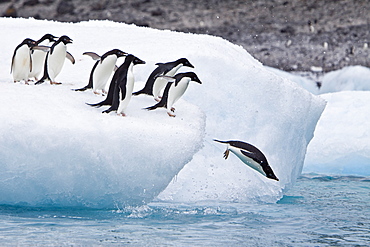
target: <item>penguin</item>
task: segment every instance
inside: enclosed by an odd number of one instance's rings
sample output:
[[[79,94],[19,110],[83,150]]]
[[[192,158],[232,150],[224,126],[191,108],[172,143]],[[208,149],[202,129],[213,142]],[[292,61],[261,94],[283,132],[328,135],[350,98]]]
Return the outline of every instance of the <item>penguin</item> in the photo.
[[[14,82],[25,81],[27,85],[28,83],[29,75],[32,69],[31,49],[37,45],[36,41],[35,41],[31,39],[27,38],[15,48],[12,59],[11,68],[11,73],[13,74],[13,78]]]
[[[72,55],[68,52],[67,53],[66,46],[67,44],[72,43],[72,39],[65,35],[63,35],[50,47],[50,51],[47,54],[45,59],[44,68],[44,74],[42,78],[34,84],[37,85],[42,83],[46,80],[50,80],[50,84],[62,84],[55,81],[56,76],[60,73],[60,72],[64,64],[65,58],[67,57],[74,65],[75,61],[75,60]]]
[[[227,159],[230,151],[236,155],[240,160],[248,166],[260,173],[267,178],[279,181],[279,179],[275,175],[266,158],[264,154],[257,148],[251,144],[240,141],[222,141],[214,139],[214,141],[225,144],[227,144],[227,148],[224,154],[224,158]]]
[[[160,94],[162,89],[166,86],[167,82],[168,81],[163,78],[159,76],[163,75],[170,76],[174,76],[178,70],[179,69],[183,66],[188,66],[186,67],[194,68],[194,66],[185,58],[181,58],[177,60],[172,62],[164,63],[156,63],[157,67],[149,76],[143,89],[132,94],[134,95],[138,95],[143,94],[152,95],[156,101],[160,101]]]
[[[125,116],[127,115],[124,113],[131,98],[134,84],[133,66],[139,64],[145,64],[145,62],[138,58],[130,54],[126,56],[125,61],[116,71],[112,79],[110,87],[108,92],[107,99],[111,100],[111,107],[102,113],[109,113],[112,111],[116,111],[118,115]],[[102,106],[98,104],[95,106]]]
[[[46,55],[46,52],[42,50],[33,50],[31,53],[32,65],[32,69],[29,75],[29,79],[33,78],[37,81],[38,81],[38,77],[42,71]],[[36,42],[38,46],[44,46],[49,47],[51,43],[56,41],[55,38],[58,38],[50,34],[45,34],[42,38],[37,41]]]
[[[167,114],[171,117],[175,117],[173,105],[185,92],[188,86],[190,81],[194,81],[200,83],[198,84],[202,84],[202,83],[198,77],[194,72],[187,72],[183,73],[179,73],[174,76],[175,77],[162,76],[160,76],[168,81],[168,82],[166,86],[164,91],[163,96],[159,102],[155,105],[144,109],[151,110],[153,110],[159,107],[163,107],[167,108]]]
[[[108,80],[111,74],[115,68],[117,59],[128,54],[118,49],[114,49],[107,52],[103,55],[101,57],[97,54],[92,52],[86,52],[82,54],[91,56],[95,60],[97,60],[94,65],[91,71],[89,79],[89,84],[84,87],[79,89],[75,89],[75,91],[84,91],[92,87],[94,94],[100,94],[100,92],[106,94],[105,88]]]

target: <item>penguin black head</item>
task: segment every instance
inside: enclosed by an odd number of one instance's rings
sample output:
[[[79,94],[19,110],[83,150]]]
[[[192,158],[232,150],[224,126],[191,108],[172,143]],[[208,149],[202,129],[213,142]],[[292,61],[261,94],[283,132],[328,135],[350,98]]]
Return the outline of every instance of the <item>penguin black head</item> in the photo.
[[[62,36],[58,39],[65,44],[65,45],[69,43],[72,43],[73,40],[67,36],[65,35]]]
[[[200,84],[202,84],[202,83],[198,77],[194,72],[186,72],[184,73],[180,73],[184,76],[181,77],[189,77],[191,80],[192,81],[196,82]]]
[[[133,63],[134,65],[139,64],[145,64],[145,61],[142,60],[132,55],[133,57]]]
[[[57,37],[51,34],[45,34],[42,38],[37,41],[37,45],[38,44],[44,41],[45,40],[49,40],[49,42],[55,42]]]
[[[111,50],[107,52],[103,55],[102,54],[101,61],[101,62],[107,57],[111,55],[116,55],[118,57],[122,57],[127,55],[129,54],[118,49],[114,49],[112,50]]]
[[[114,54],[118,57],[122,57],[127,55],[129,54],[118,49],[114,49],[110,51],[105,54],[110,55]]]
[[[24,39],[23,42],[19,45],[23,45],[26,44],[27,46],[31,48],[32,47],[36,46],[37,44],[37,42],[29,38]]]
[[[120,57],[128,55],[129,54],[118,49],[114,49],[111,51],[112,53],[117,55],[117,57]]]
[[[187,60],[189,59],[183,58],[179,58],[181,59],[177,60],[180,65],[180,63],[184,65],[182,66],[188,66],[186,67],[194,68],[194,66]]]

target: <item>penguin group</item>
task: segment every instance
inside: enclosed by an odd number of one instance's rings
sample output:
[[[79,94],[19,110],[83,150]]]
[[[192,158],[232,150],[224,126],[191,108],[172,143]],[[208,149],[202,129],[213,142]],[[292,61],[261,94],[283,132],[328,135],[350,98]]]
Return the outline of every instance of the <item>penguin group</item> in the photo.
[[[84,91],[91,88],[95,94],[107,95],[105,99],[98,103],[87,104],[94,107],[108,106],[110,107],[102,112],[105,113],[115,112],[121,116],[126,116],[125,111],[130,101],[132,96],[137,96],[143,94],[151,96],[159,103],[143,109],[151,110],[161,107],[167,108],[167,114],[171,117],[175,117],[173,104],[185,93],[190,81],[194,81],[201,84],[200,80],[194,72],[176,73],[182,66],[193,68],[195,67],[184,57],[172,62],[162,63],[156,63],[157,66],[149,76],[145,84],[144,88],[136,92],[133,92],[135,78],[134,80],[133,66],[146,63],[137,57],[117,49],[106,52],[102,57],[93,52],[85,52],[84,55],[88,55],[97,60],[91,70],[88,84],[84,87],[79,89],[73,89],[76,91]],[[115,63],[119,57],[125,57],[124,62],[118,67]],[[108,79],[113,72],[114,73],[110,83],[107,83]]]
[[[13,55],[11,65],[11,73],[12,73],[14,82],[19,82],[23,81],[27,84],[32,81],[35,80],[35,85],[40,84],[47,80],[52,84],[60,84],[55,80],[62,69],[66,57],[74,64],[75,62],[74,58],[67,50],[66,44],[72,43],[72,39],[65,35],[61,36],[59,38],[51,34],[46,34],[36,41],[29,38],[24,39],[15,49]],[[44,75],[39,79],[41,72]]]
[[[174,105],[185,92],[188,86],[191,81],[202,84],[195,72],[190,71],[178,73],[178,70],[183,67],[194,68],[187,58],[180,58],[174,61],[162,63],[156,63],[156,67],[148,77],[144,86],[141,90],[133,92],[135,79],[133,69],[135,65],[145,64],[145,61],[133,55],[118,49],[113,49],[108,51],[101,56],[94,52],[86,52],[82,55],[90,56],[95,62],[90,73],[87,85],[73,91],[84,91],[90,89],[96,94],[107,97],[99,103],[86,103],[93,107],[109,106],[103,113],[115,112],[121,116],[126,116],[125,112],[132,96],[145,95],[152,96],[155,104],[143,109],[150,110],[154,110],[158,108],[166,108],[168,116],[175,117],[175,110]],[[31,81],[35,81],[35,85],[48,81],[52,84],[62,84],[56,81],[56,78],[61,71],[66,57],[74,64],[75,60],[71,54],[67,51],[67,44],[72,44],[72,39],[65,35],[58,38],[50,34],[46,34],[37,41],[28,38],[24,39],[15,49],[12,59],[11,66],[11,70],[14,82],[24,81],[27,85]],[[266,157],[257,147],[245,142],[232,140],[228,141],[222,141],[214,139],[215,142],[226,144],[227,148],[223,155],[226,160],[230,152],[234,153],[244,164],[266,177],[266,178],[279,181],[268,162]],[[125,60],[117,67],[117,60],[122,57]],[[107,81],[112,76],[110,82]],[[38,77],[42,74],[41,78]]]

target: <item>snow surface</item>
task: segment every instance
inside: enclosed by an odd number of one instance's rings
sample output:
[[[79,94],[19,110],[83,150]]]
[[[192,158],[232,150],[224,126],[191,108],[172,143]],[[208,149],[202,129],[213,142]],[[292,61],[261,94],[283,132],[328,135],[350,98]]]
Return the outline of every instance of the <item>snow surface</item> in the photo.
[[[0,30],[4,34],[1,42],[0,81],[3,94],[0,98],[1,125],[0,130],[0,203],[14,204],[107,207],[149,202],[159,194],[158,199],[185,202],[206,200],[252,202],[257,201],[274,202],[281,198],[284,189],[289,188],[301,173],[307,146],[311,139],[317,122],[325,106],[325,101],[298,86],[293,82],[268,70],[241,47],[217,37],[157,30],[107,21],[91,21],[72,24],[28,19],[0,18]],[[185,57],[195,66],[193,70],[204,84],[190,84],[188,90],[176,105],[177,118],[169,118],[164,109],[148,112],[140,109],[155,103],[151,97],[141,96],[133,97],[128,107],[126,118],[111,114],[100,114],[104,108],[98,109],[87,106],[84,102],[95,103],[103,99],[90,91],[76,92],[69,89],[82,87],[87,84],[90,71],[95,61],[81,54],[87,50],[102,54],[114,47],[135,55],[148,63],[135,66],[136,90],[141,88],[157,62],[166,62]],[[12,53],[17,44],[27,37],[37,39],[47,32],[59,36],[66,34],[75,41],[68,45],[68,51],[77,58],[75,66],[67,61],[57,80],[64,84],[58,86],[46,84],[38,86],[12,83],[10,68]],[[280,182],[268,179],[248,167],[232,154],[226,162],[223,157],[226,146],[213,142],[213,138],[224,140],[239,140],[248,142],[258,147],[266,156]],[[178,72],[191,71],[187,67]],[[124,62],[120,57],[118,64]]]

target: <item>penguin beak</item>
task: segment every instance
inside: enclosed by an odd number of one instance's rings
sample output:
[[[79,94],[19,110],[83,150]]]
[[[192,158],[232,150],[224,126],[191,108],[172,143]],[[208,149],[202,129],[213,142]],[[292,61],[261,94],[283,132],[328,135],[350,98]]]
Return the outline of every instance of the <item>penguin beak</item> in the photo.
[[[226,159],[225,160],[228,158],[229,154],[229,149],[226,149],[225,153],[224,151],[224,156],[222,156]]]
[[[194,67],[189,61],[188,63],[189,64],[185,65],[191,68],[195,68]]]

